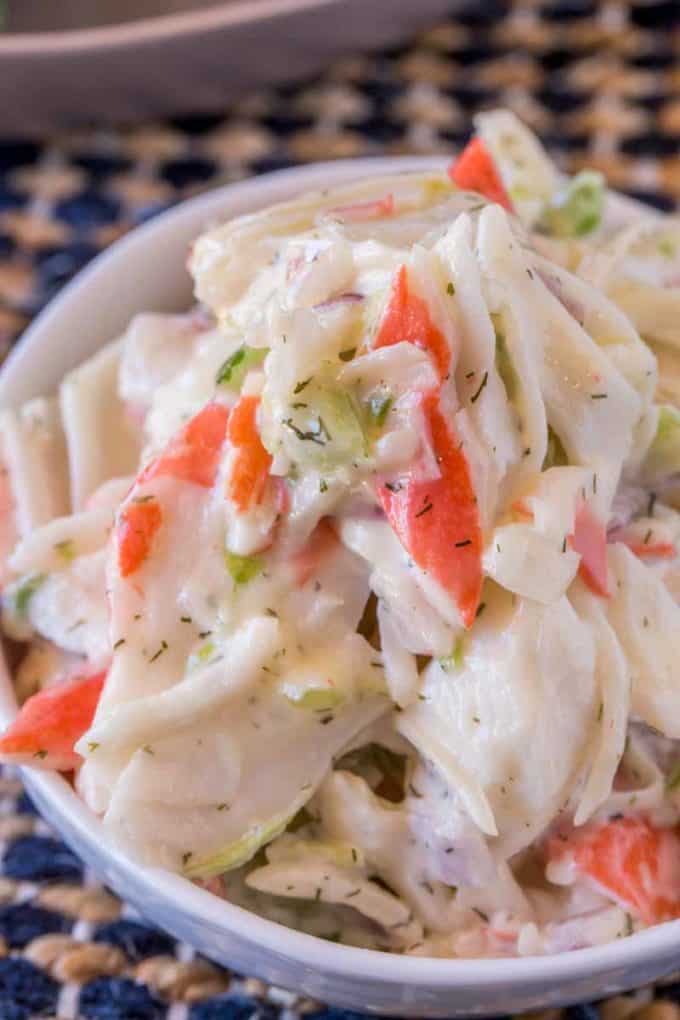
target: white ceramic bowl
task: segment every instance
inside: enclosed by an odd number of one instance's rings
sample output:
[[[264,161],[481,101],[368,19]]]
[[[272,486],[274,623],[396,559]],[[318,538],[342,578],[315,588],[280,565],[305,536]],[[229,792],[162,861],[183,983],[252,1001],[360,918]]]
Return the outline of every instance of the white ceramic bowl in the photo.
[[[498,1014],[596,999],[658,978],[677,968],[680,948],[680,920],[604,946],[548,957],[470,961],[408,958],[341,946],[284,928],[220,900],[179,877],[132,863],[113,847],[104,828],[59,775],[25,769],[25,784],[41,812],[100,878],[141,911],[150,920],[223,964],[331,1003],[364,1011],[426,1017]],[[64,373],[116,335],[136,311],[181,309],[190,302],[190,283],[184,267],[188,242],[210,223],[256,209],[302,192],[370,174],[437,167],[437,160],[385,159],[318,165],[286,171],[227,187],[190,201],[150,222],[107,250],[44,311],[9,358],[0,377],[0,406],[12,406],[55,387]],[[7,668],[0,669],[0,723],[3,727],[17,712]]]

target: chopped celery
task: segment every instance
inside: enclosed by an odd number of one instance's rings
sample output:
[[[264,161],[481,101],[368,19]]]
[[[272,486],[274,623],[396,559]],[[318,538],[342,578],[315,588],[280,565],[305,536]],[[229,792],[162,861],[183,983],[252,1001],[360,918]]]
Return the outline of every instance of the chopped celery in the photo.
[[[460,635],[457,639],[453,649],[451,655],[443,657],[438,660],[440,666],[446,672],[456,671],[462,668],[464,661],[464,636]]]
[[[365,857],[363,851],[357,846],[345,841],[337,840],[308,839],[292,837],[287,834],[268,849],[267,854],[269,862],[282,863],[289,861],[299,863],[307,859],[317,862],[321,860],[341,868],[363,867],[365,863]]]
[[[320,383],[310,383],[305,390],[304,401],[292,403],[290,415],[283,420],[291,457],[297,462],[323,470],[341,466],[363,456],[365,452],[366,442],[358,410],[350,394],[344,390]]]
[[[13,592],[13,605],[16,613],[21,616],[25,616],[31,599],[40,586],[46,581],[46,575],[41,573],[35,573],[22,578]]]
[[[26,641],[30,639],[32,630],[28,615],[29,605],[35,593],[46,580],[47,575],[40,573],[26,574],[7,585],[3,592],[2,603],[3,628],[8,636],[18,641]]]
[[[665,258],[670,259],[675,258],[678,252],[677,245],[674,239],[670,237],[664,237],[659,240],[657,245],[659,253]]]
[[[680,787],[680,760],[678,760],[671,769],[666,778],[665,788],[667,792],[673,792]]]
[[[549,468],[566,466],[568,463],[568,458],[561,441],[559,437],[549,425],[548,428],[548,438],[546,454],[542,466],[542,470],[548,470]]]
[[[72,561],[76,556],[75,543],[71,540],[65,540],[55,544],[54,549],[66,562]]]
[[[499,316],[493,314],[492,319],[496,338],[495,361],[496,368],[505,388],[508,400],[512,401],[517,395],[519,388],[519,380],[512,359],[508,350],[507,345]]]
[[[224,555],[227,569],[234,582],[238,585],[243,585],[249,583],[262,570],[262,562],[260,557],[256,556],[242,556],[232,553],[227,550]]]
[[[234,390],[240,390],[247,373],[261,364],[268,353],[267,349],[253,348],[243,345],[228,358],[220,367],[216,376],[216,385],[227,385]]]
[[[600,225],[604,207],[605,185],[603,176],[596,171],[584,170],[573,177],[565,187],[552,196],[551,200],[544,212],[541,226],[549,233],[558,237],[580,237],[590,233]]]
[[[199,647],[197,651],[190,656],[188,663],[190,669],[209,661],[215,653],[216,649],[214,642],[208,641]]]
[[[680,411],[671,405],[661,405],[656,433],[647,453],[643,466],[643,473],[646,478],[656,479],[673,475],[680,472]]]
[[[372,424],[378,428],[382,428],[384,425],[393,402],[392,396],[386,390],[380,390],[371,395],[368,405],[369,416]]]
[[[281,834],[314,792],[311,783],[303,795],[300,795],[290,809],[275,815],[267,821],[250,826],[243,835],[214,854],[193,862],[191,854],[184,865],[185,877],[205,879],[219,875],[245,864],[254,857],[258,850]]]
[[[289,702],[302,709],[321,712],[325,710],[331,710],[337,707],[344,699],[343,693],[328,684],[317,684],[305,683],[297,684],[286,680],[281,686],[281,693]]]

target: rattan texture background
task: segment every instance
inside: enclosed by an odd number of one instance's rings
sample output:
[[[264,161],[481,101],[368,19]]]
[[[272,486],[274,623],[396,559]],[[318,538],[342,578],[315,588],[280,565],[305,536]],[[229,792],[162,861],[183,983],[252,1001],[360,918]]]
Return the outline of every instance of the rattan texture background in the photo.
[[[512,108],[537,130],[565,170],[588,166],[602,169],[615,187],[671,210],[680,196],[680,1],[627,3],[572,0],[542,3],[477,0],[416,40],[382,54],[349,58],[312,81],[256,93],[218,115],[198,115],[130,127],[89,129],[37,139],[0,138],[0,357],[50,298],[99,251],[133,227],[199,190],[296,163],[375,154],[454,152],[466,141],[474,110],[501,104]],[[0,779],[0,1020],[26,1020],[38,1016],[93,1020],[293,1020],[305,1013],[311,1020],[356,1020],[357,1015],[315,1004],[251,978],[231,974],[194,955],[190,948],[143,924],[132,911],[100,886],[34,812],[17,778],[6,773]],[[680,987],[673,984],[598,1004],[589,1004],[564,1011],[570,1020],[680,1020]]]

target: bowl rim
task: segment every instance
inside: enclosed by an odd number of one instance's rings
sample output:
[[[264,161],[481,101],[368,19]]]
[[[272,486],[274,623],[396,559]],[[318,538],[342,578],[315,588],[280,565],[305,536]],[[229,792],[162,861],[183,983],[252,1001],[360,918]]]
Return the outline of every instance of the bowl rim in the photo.
[[[201,34],[227,27],[256,24],[269,19],[297,14],[335,5],[343,0],[260,0],[254,5],[248,0],[232,0],[227,3],[171,14],[146,16],[142,18],[91,28],[30,32],[16,32],[0,34],[0,55],[25,56],[42,56],[106,50],[128,45],[161,43],[175,36]]]
[[[21,768],[29,790],[55,811],[50,821],[59,829],[59,818],[102,861],[146,888],[150,898],[161,896],[190,915],[273,954],[347,979],[366,978],[385,983],[446,990],[473,983],[496,988],[513,984],[542,985],[628,969],[643,959],[666,957],[680,946],[680,920],[668,922],[603,945],[544,956],[460,959],[406,956],[336,944],[269,920],[219,898],[182,877],[132,861],[113,845],[100,819],[89,809],[61,775]],[[132,247],[150,243],[179,225],[196,227],[219,216],[220,207],[232,204],[253,210],[281,200],[303,191],[353,180],[362,176],[441,169],[446,158],[401,156],[342,160],[294,167],[227,185],[179,203],[105,249],[45,307],[9,354],[0,372],[0,406],[12,406],[12,377],[31,370],[23,366],[35,358],[71,304],[81,300],[103,275],[113,274]],[[0,724],[4,725],[17,714],[10,674],[0,654]],[[648,212],[645,207],[627,198],[613,195],[614,205],[628,215]],[[102,346],[110,337],[102,335]]]

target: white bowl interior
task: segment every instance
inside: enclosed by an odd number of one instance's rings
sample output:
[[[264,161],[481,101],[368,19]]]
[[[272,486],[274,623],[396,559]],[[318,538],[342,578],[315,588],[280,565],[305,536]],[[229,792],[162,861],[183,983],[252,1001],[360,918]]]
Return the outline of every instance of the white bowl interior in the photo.
[[[133,864],[114,847],[102,825],[59,775],[24,769],[25,784],[41,811],[99,876],[151,920],[219,962],[332,1003],[364,1011],[425,1017],[498,1014],[597,998],[658,978],[676,968],[680,937],[680,922],[672,922],[605,946],[550,957],[466,961],[403,957],[336,945],[269,922],[217,898],[175,875]],[[224,188],[187,202],[132,233],[96,259],[37,319],[7,361],[0,376],[0,407],[14,406],[56,387],[64,373],[121,332],[133,314],[142,310],[173,310],[187,307],[192,295],[185,264],[188,243],[207,225],[290,197],[304,191],[370,175],[441,166],[441,160],[400,158],[339,162],[289,170]],[[6,725],[17,712],[7,665],[0,659],[0,725]],[[642,211],[627,201],[615,202],[617,216]]]

